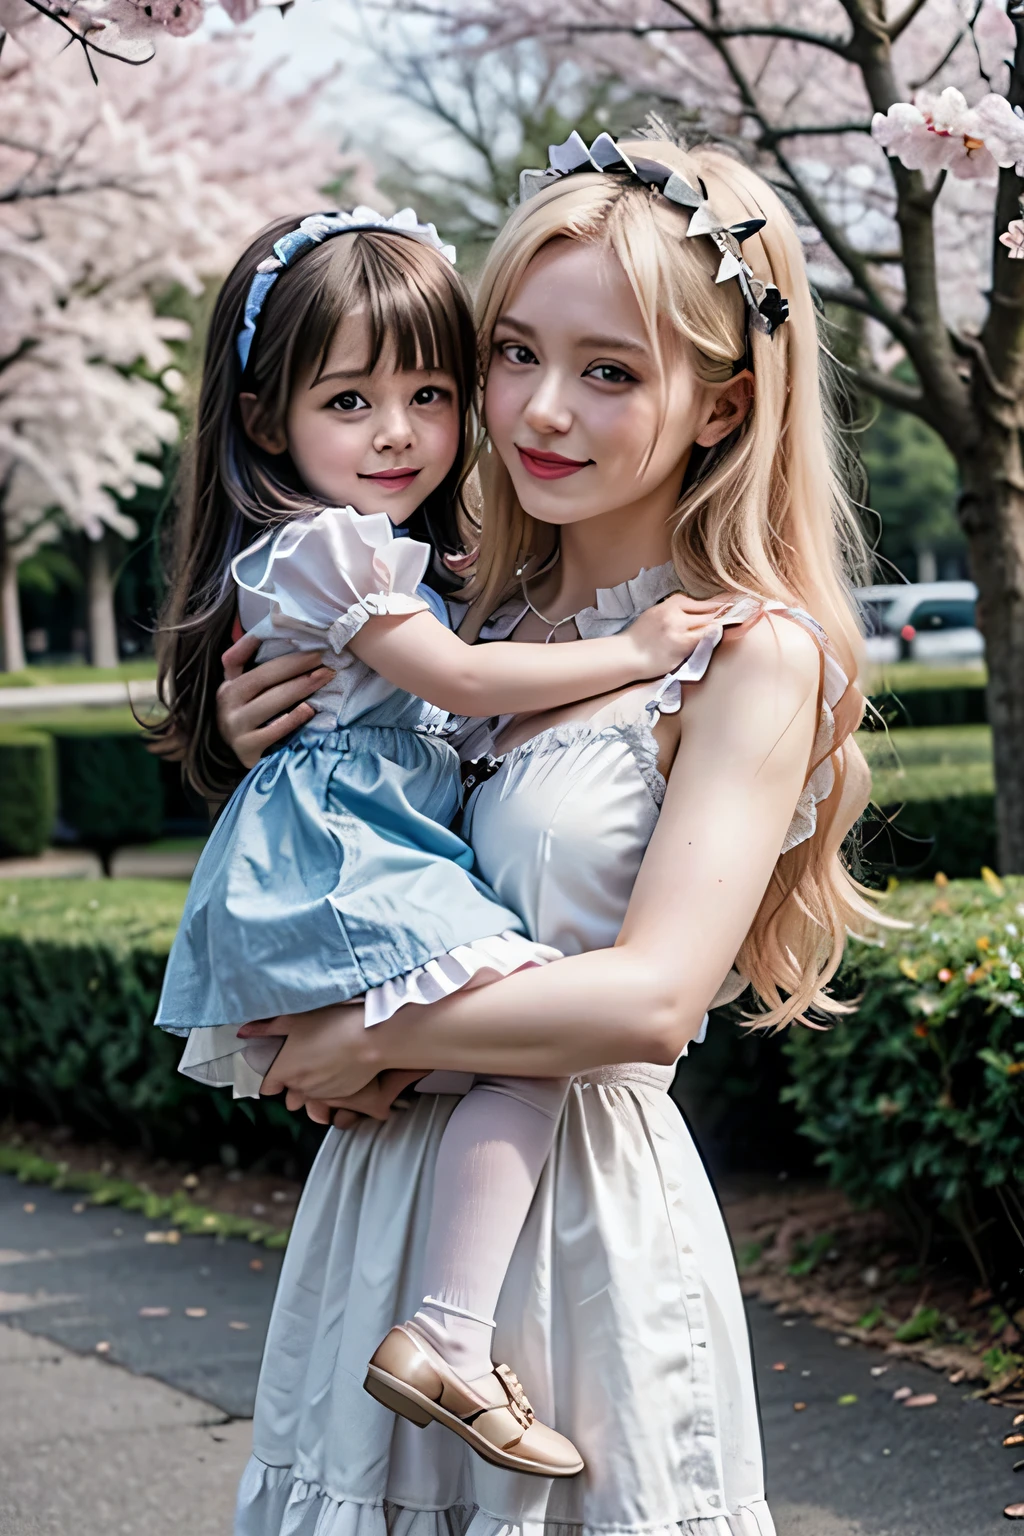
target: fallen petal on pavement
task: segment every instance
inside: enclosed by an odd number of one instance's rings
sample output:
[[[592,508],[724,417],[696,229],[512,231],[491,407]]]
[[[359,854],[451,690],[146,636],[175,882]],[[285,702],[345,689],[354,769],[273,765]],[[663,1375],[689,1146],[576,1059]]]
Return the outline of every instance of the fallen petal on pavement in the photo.
[[[933,1393],[925,1393],[912,1396],[904,1400],[904,1406],[908,1408],[918,1408],[936,1405],[938,1401],[937,1395]]]

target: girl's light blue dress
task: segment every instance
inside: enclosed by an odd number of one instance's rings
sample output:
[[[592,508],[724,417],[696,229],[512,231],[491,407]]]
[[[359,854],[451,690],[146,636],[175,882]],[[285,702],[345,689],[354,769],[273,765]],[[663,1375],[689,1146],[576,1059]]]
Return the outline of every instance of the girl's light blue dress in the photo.
[[[445,713],[393,686],[352,656],[347,645],[372,615],[412,613],[430,607],[417,593],[430,553],[426,545],[395,535],[386,515],[362,516],[349,506],[292,521],[260,538],[232,563],[242,627],[260,637],[259,663],[297,648],[322,653],[335,675],[312,699],[316,718],[253,768],[226,805],[198,862],[166,972],[156,1023],[169,1032],[192,1035],[182,1067],[207,1082],[233,1082],[237,1092],[256,1092],[264,1047],[246,1051],[256,1081],[235,1057],[242,1047],[233,1033],[241,1023],[318,1008],[368,994],[367,1023],[378,1022],[407,1001],[429,1002],[457,988],[551,958],[554,952],[523,938],[522,923],[474,874],[472,850],[449,828],[461,805],[459,756],[443,737]]]

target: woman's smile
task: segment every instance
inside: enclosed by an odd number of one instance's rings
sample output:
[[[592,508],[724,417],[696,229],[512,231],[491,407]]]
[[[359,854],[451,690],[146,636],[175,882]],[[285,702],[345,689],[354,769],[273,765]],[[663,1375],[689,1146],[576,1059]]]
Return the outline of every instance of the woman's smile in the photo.
[[[594,465],[594,459],[577,460],[555,453],[516,445],[521,462],[531,475],[538,479],[549,480],[564,478],[577,473],[581,470]]]

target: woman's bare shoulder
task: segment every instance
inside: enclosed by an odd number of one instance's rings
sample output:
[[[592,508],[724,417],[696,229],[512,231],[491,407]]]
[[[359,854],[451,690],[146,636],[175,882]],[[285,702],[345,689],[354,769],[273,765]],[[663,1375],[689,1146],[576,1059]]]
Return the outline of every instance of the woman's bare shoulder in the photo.
[[[803,626],[781,615],[765,615],[746,630],[726,634],[713,657],[703,682],[685,690],[686,734],[715,741],[719,748],[772,736],[786,729],[803,707],[817,697],[821,673],[821,653],[817,642]]]

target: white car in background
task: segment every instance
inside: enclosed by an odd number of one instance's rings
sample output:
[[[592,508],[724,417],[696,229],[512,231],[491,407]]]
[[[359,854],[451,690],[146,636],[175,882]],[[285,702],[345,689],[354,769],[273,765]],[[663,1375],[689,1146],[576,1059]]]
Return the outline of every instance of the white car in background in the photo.
[[[856,591],[867,634],[867,660],[880,664],[909,659],[918,662],[937,665],[980,664],[984,658],[984,640],[975,623],[976,585],[969,581],[939,581],[933,582],[867,586]]]

